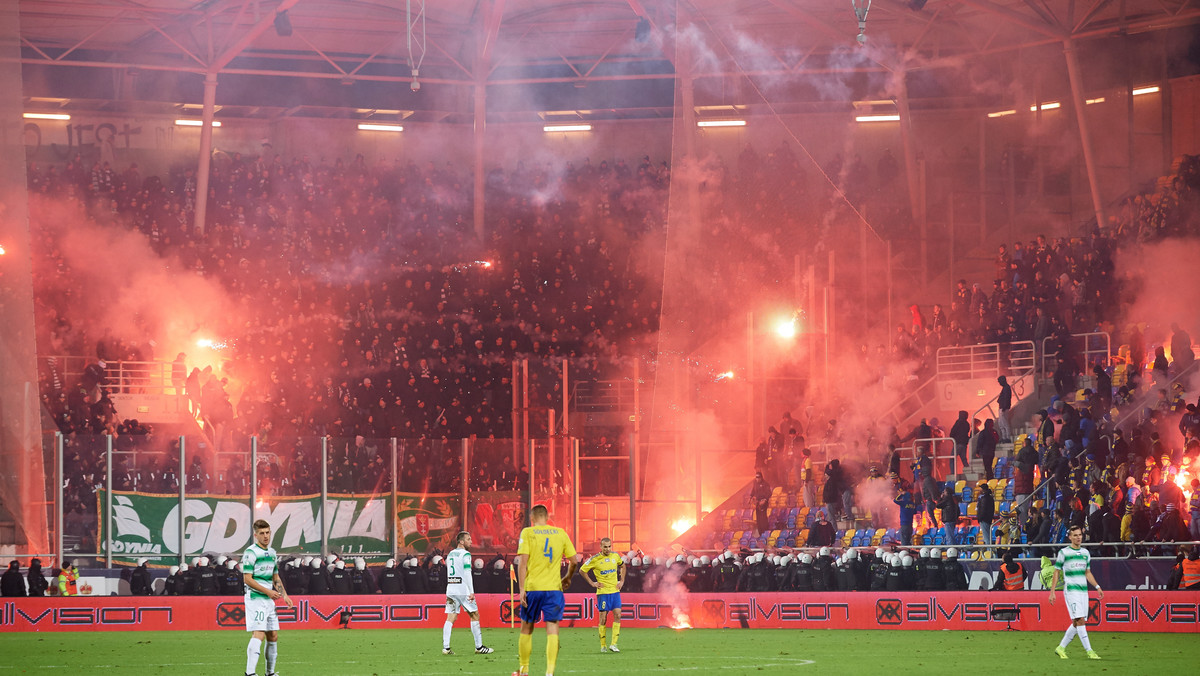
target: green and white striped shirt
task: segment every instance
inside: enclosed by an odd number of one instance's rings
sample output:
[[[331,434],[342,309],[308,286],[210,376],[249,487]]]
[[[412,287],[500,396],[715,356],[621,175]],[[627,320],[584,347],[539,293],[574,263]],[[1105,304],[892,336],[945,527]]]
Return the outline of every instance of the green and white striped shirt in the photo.
[[[1054,562],[1055,568],[1062,572],[1064,584],[1064,593],[1076,592],[1086,594],[1088,590],[1088,584],[1086,576],[1090,562],[1091,556],[1090,552],[1085,548],[1076,549],[1068,545],[1059,551]]]
[[[277,568],[277,552],[272,548],[262,548],[253,543],[242,555],[241,562],[242,572],[252,574],[254,580],[267,589],[272,589],[274,576]],[[269,599],[270,597],[245,584],[245,592],[248,599]]]

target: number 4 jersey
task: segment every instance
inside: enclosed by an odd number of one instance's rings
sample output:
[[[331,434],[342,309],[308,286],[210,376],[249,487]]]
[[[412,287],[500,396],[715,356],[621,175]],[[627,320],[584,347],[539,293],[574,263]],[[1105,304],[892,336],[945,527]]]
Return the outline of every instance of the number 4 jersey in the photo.
[[[554,526],[543,525],[527,527],[522,530],[517,554],[525,556],[527,570],[525,578],[525,591],[562,591],[560,564],[562,559],[576,557],[576,551],[565,531]]]
[[[474,594],[472,570],[472,555],[464,549],[458,548],[449,553],[445,560],[447,568],[447,581],[446,596],[468,596]]]

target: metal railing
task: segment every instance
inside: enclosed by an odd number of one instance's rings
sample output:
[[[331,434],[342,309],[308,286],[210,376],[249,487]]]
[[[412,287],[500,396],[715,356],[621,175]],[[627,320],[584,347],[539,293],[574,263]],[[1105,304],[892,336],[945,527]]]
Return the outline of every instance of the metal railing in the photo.
[[[1087,332],[1089,333],[1071,334],[1072,341],[1082,341],[1082,348],[1079,352],[1083,359],[1085,364],[1092,364],[1099,363],[1107,367],[1111,353],[1111,336],[1106,332]],[[1058,354],[1049,352],[1048,347],[1056,338],[1051,336],[1043,339],[1039,347],[1041,352],[1040,373],[1044,375],[1054,372],[1058,364]]]
[[[1164,384],[1148,388],[1146,392],[1141,395],[1136,402],[1131,403],[1127,412],[1117,420],[1113,427],[1115,429],[1120,429],[1135,416],[1140,416],[1144,409],[1158,397],[1158,390],[1165,389],[1170,392],[1174,384],[1200,370],[1200,359],[1191,363],[1189,367],[1178,373]]]
[[[281,541],[274,543],[281,553],[328,555],[332,549],[346,556],[395,557],[399,551],[425,552],[445,545],[445,537],[469,527],[481,551],[516,551],[518,526],[534,496],[551,507],[553,517],[577,540],[578,486],[578,445],[574,439],[528,441],[528,474],[515,473],[520,464],[511,465],[511,440],[465,440],[376,439],[316,437],[262,440],[251,436],[234,451],[205,449],[194,435],[167,438],[138,436],[133,451],[113,447],[126,437],[55,435],[51,438],[54,478],[45,486],[52,524],[53,557],[93,559],[100,565],[127,564],[143,556],[164,565],[202,555],[237,554],[249,544],[249,526],[257,518],[269,519]],[[609,523],[611,527],[633,535],[634,524]],[[627,455],[604,460],[629,461]]]
[[[954,347],[939,348],[937,355],[937,376],[944,380],[960,380],[984,378],[1019,373],[1032,372],[1036,367],[1035,348],[1033,341],[1021,341],[1009,343],[993,343]]]
[[[577,383],[573,398],[573,410],[577,412],[618,412],[632,409],[634,398],[633,394],[634,384],[631,380],[614,380],[610,381],[586,381]]]
[[[885,422],[896,428],[901,428],[937,398],[937,387],[938,375],[935,374],[912,390],[879,416],[880,420]]]
[[[184,395],[187,372],[180,378],[176,376],[173,383],[172,372],[174,362],[162,361],[107,361],[103,370],[105,385],[110,391],[117,393],[148,394],[165,394]],[[88,366],[99,363],[97,359],[77,356],[38,357],[40,365],[45,366],[53,361],[54,367],[67,383],[77,381],[83,377]]]

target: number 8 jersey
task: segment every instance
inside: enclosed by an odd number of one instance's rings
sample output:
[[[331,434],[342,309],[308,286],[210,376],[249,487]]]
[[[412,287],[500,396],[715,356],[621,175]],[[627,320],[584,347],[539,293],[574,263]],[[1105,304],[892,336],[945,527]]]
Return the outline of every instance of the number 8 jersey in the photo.
[[[472,556],[466,549],[458,548],[449,553],[445,560],[447,571],[447,581],[446,596],[468,596],[474,594],[472,570]]]

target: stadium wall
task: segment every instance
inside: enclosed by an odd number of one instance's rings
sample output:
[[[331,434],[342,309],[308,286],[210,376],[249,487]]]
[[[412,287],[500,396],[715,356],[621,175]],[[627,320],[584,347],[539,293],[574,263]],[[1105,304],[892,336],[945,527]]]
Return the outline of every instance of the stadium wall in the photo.
[[[1067,619],[1062,597],[1052,607],[1045,592],[909,592],[905,593],[749,594],[623,594],[622,626],[640,628],[764,628],[821,629],[1005,630],[1009,622],[992,618],[994,611],[1018,608],[1021,615],[1010,624],[1015,630],[1058,630]],[[0,632],[49,631],[244,630],[244,605],[240,599],[214,597],[76,598],[7,599],[0,603]],[[281,629],[337,629],[344,609],[352,612],[352,628],[437,628],[444,622],[444,595],[379,596],[325,596],[296,598],[295,608],[278,607]],[[1102,601],[1092,596],[1087,625],[1100,631],[1194,633],[1200,631],[1200,592],[1110,591]],[[510,626],[514,604],[509,595],[478,595],[481,624],[492,629]],[[593,626],[597,612],[594,594],[567,594],[563,626]]]

